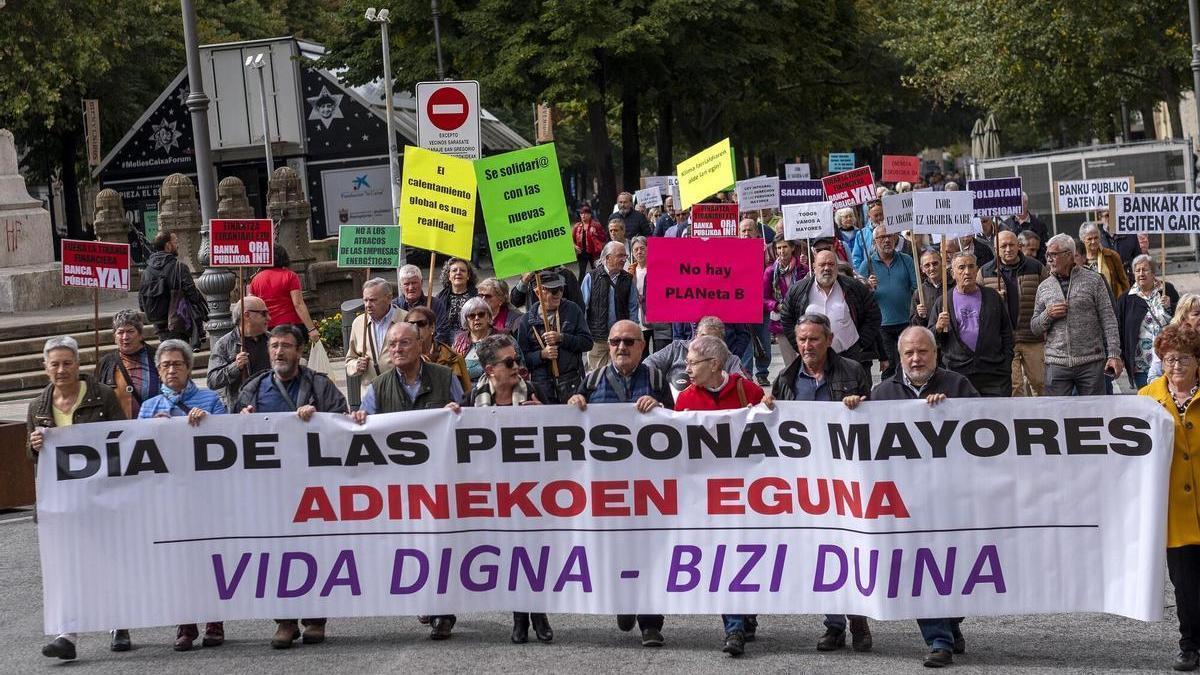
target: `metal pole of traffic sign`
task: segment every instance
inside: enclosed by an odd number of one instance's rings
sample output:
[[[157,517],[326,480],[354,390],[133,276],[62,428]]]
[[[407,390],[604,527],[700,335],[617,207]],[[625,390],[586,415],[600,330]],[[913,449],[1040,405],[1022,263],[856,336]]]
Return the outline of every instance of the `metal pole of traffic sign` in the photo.
[[[437,60],[437,79],[440,81],[445,79],[440,38],[440,30],[439,21],[440,13],[438,0],[431,0],[431,12],[433,20],[435,45]]]
[[[389,11],[385,9],[376,10],[373,6],[367,10],[365,16],[368,21],[379,23],[381,28],[382,53],[383,58],[384,96],[388,141],[389,173],[391,188],[392,225],[398,224],[399,208],[400,203],[399,166],[396,138],[394,131],[394,94],[390,58],[389,21]],[[405,260],[403,244],[399,251],[399,263],[404,264]]]
[[[1193,101],[1196,108],[1197,122],[1200,123],[1200,9],[1196,0],[1189,0],[1189,9],[1190,29],[1192,45],[1192,58],[1190,63],[1193,74],[1194,90]],[[1200,136],[1196,136],[1199,141]]]

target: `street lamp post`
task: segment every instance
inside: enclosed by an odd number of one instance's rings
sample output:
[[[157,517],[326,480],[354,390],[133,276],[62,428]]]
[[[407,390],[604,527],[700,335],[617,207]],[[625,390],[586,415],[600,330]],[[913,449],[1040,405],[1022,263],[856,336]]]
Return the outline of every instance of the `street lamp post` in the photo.
[[[431,0],[431,11],[433,22],[436,54],[437,60],[437,79],[440,81],[445,79],[440,38],[440,27],[439,23],[440,11],[438,0]]]
[[[265,59],[263,52],[256,55],[246,56],[245,67],[257,71],[260,88],[261,117],[264,137],[264,144],[268,181],[274,169],[271,142],[268,109],[266,98],[264,69]]]
[[[373,6],[366,10],[365,17],[368,21],[379,24],[381,29],[383,63],[384,95],[388,141],[388,149],[391,190],[392,224],[398,224],[400,196],[398,156],[394,130],[393,85],[391,70],[389,34],[388,30],[390,18],[388,8],[376,10]],[[400,261],[404,263],[404,253],[402,245],[399,254]]]

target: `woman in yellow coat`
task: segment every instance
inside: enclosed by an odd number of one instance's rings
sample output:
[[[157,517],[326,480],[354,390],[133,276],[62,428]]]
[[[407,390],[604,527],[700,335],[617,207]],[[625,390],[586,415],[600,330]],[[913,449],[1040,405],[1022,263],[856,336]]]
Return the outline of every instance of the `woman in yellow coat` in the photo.
[[[1180,634],[1180,652],[1173,665],[1175,670],[1190,671],[1200,666],[1200,541],[1200,500],[1196,497],[1200,486],[1200,459],[1196,456],[1200,451],[1200,404],[1197,400],[1197,392],[1200,388],[1200,334],[1184,324],[1167,326],[1156,339],[1154,345],[1163,362],[1164,374],[1143,387],[1139,393],[1159,401],[1174,419],[1174,443],[1169,483],[1167,538],[1167,559],[1169,576],[1174,587]]]

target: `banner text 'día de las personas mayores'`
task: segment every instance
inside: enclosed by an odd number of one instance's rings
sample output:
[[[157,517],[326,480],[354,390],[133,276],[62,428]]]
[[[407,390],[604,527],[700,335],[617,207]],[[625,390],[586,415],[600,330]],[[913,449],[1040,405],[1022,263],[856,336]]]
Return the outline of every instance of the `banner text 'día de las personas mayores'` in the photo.
[[[503,610],[602,613],[851,613],[881,618],[1098,611],[1156,620],[1162,613],[1166,478],[1172,453],[1170,420],[1158,404],[1137,397],[959,400],[932,407],[921,402],[867,403],[852,412],[840,404],[779,403],[775,412],[764,408],[712,413],[635,412],[632,406],[485,408],[376,415],[360,427],[344,416],[318,415],[306,424],[292,415],[233,415],[207,418],[195,428],[177,419],[88,424],[49,430],[39,466],[39,523],[47,632],[101,630],[206,620],[295,616],[379,616]]]

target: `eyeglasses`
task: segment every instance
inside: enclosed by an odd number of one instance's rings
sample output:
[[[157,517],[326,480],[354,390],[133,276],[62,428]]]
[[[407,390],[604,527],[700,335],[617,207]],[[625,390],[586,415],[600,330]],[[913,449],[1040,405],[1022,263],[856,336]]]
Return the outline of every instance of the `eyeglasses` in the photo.
[[[488,318],[488,313],[484,312],[475,312],[467,315],[467,318],[470,320],[483,318],[484,319]]]
[[[702,359],[696,360],[685,359],[686,366],[691,367],[695,367],[707,361],[714,361],[716,358],[710,357]]]
[[[1163,359],[1163,363],[1165,367],[1185,367],[1195,362],[1195,358],[1191,356],[1180,356],[1178,357],[1168,357]]]
[[[619,337],[608,338],[608,344],[613,347],[621,346],[630,347],[636,343],[643,341],[639,338]]]
[[[514,369],[518,363],[518,360],[514,357],[508,357],[504,359],[496,362],[494,365],[498,366],[501,365],[508,369]]]
[[[478,297],[482,299],[489,300],[495,297],[493,294],[489,293],[482,293],[482,292],[477,294]]]
[[[159,362],[158,367],[166,371],[169,371],[175,369],[182,370],[187,368],[187,363],[180,361],[167,361],[163,362]]]
[[[246,312],[253,314],[258,314],[264,317],[269,317],[269,311],[265,309],[260,310],[256,309],[247,309]]]
[[[429,322],[426,320],[411,320],[406,322],[420,329],[425,328],[429,326]]]
[[[403,339],[393,340],[388,343],[388,348],[406,348],[411,346],[417,343],[417,341],[410,338],[405,338]]]
[[[1046,251],[1046,258],[1056,258],[1060,256],[1067,255],[1072,255],[1071,251]]]

